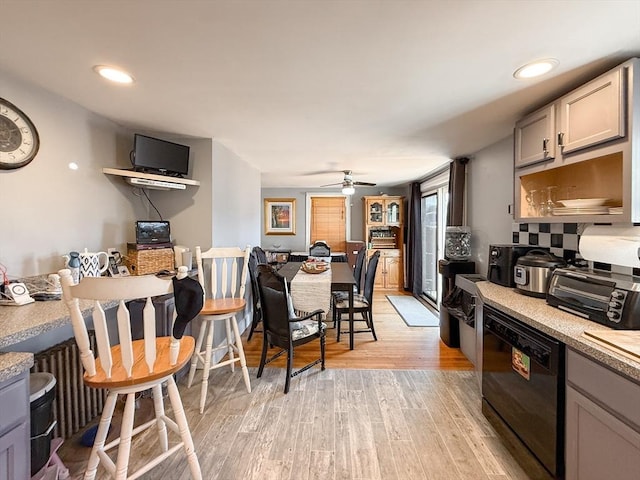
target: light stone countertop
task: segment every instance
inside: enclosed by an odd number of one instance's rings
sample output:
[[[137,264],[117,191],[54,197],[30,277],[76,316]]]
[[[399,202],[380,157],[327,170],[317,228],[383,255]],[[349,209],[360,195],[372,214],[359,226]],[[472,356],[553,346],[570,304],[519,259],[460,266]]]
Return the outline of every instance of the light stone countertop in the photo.
[[[516,289],[499,286],[489,281],[475,283],[484,303],[493,307],[559,340],[575,350],[640,383],[640,362],[632,359],[625,355],[618,353],[613,349],[607,348],[583,336],[583,331],[612,330],[608,327],[563,311],[546,303],[545,299],[528,296],[520,293]]]
[[[33,355],[34,354],[22,352],[8,352],[4,353],[0,352],[0,383],[22,373],[26,370],[30,369],[34,362]]]
[[[0,349],[48,332],[59,327],[70,324],[70,317],[68,307],[60,300],[54,301],[36,302],[21,306],[0,306]],[[18,353],[8,352],[0,354],[0,381],[5,380],[33,366],[33,353]],[[83,316],[89,313],[93,303],[89,301],[80,301]],[[104,310],[118,305],[116,301],[102,303]]]

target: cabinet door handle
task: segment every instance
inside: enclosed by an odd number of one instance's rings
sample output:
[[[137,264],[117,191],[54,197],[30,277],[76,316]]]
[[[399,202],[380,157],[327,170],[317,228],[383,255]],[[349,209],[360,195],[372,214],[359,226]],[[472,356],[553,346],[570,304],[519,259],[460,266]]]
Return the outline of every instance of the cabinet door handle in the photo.
[[[559,147],[563,147],[564,145],[564,134],[563,132],[559,132],[557,137],[558,139],[558,141],[557,142]]]
[[[543,153],[544,157],[548,156],[549,153],[548,148],[548,143],[549,139],[545,138],[544,138],[542,143],[543,147]]]

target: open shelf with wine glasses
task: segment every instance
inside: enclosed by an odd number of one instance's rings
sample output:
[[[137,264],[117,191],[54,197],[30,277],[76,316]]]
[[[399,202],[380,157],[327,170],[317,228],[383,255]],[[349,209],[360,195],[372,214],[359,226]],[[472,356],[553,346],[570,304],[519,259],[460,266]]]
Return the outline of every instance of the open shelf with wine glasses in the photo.
[[[618,223],[631,221],[631,171],[625,171],[622,153],[615,153],[593,159],[529,173],[521,170],[517,172],[515,186],[516,220],[535,223],[546,222],[552,223],[565,222],[599,222]]]

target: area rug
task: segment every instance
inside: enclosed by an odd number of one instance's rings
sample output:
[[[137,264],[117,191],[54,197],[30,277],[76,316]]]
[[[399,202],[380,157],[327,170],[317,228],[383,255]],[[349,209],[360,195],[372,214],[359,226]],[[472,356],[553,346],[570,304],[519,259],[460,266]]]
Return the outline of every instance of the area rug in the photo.
[[[387,298],[408,326],[425,327],[430,327],[439,326],[439,317],[433,313],[418,300],[412,296],[408,295],[387,295]]]

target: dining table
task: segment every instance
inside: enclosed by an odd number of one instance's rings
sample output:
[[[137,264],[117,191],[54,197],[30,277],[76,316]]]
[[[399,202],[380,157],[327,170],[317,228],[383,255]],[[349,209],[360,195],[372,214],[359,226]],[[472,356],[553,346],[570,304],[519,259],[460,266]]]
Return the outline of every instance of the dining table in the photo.
[[[352,351],[354,347],[354,326],[353,295],[356,284],[352,268],[348,263],[340,262],[332,263],[330,264],[331,282],[331,291],[344,291],[348,293],[348,298],[349,312],[348,316],[349,330],[349,347]],[[280,267],[278,273],[284,277],[290,285],[294,278],[301,270],[302,262],[288,262]],[[307,275],[314,276],[314,274],[305,274]]]

